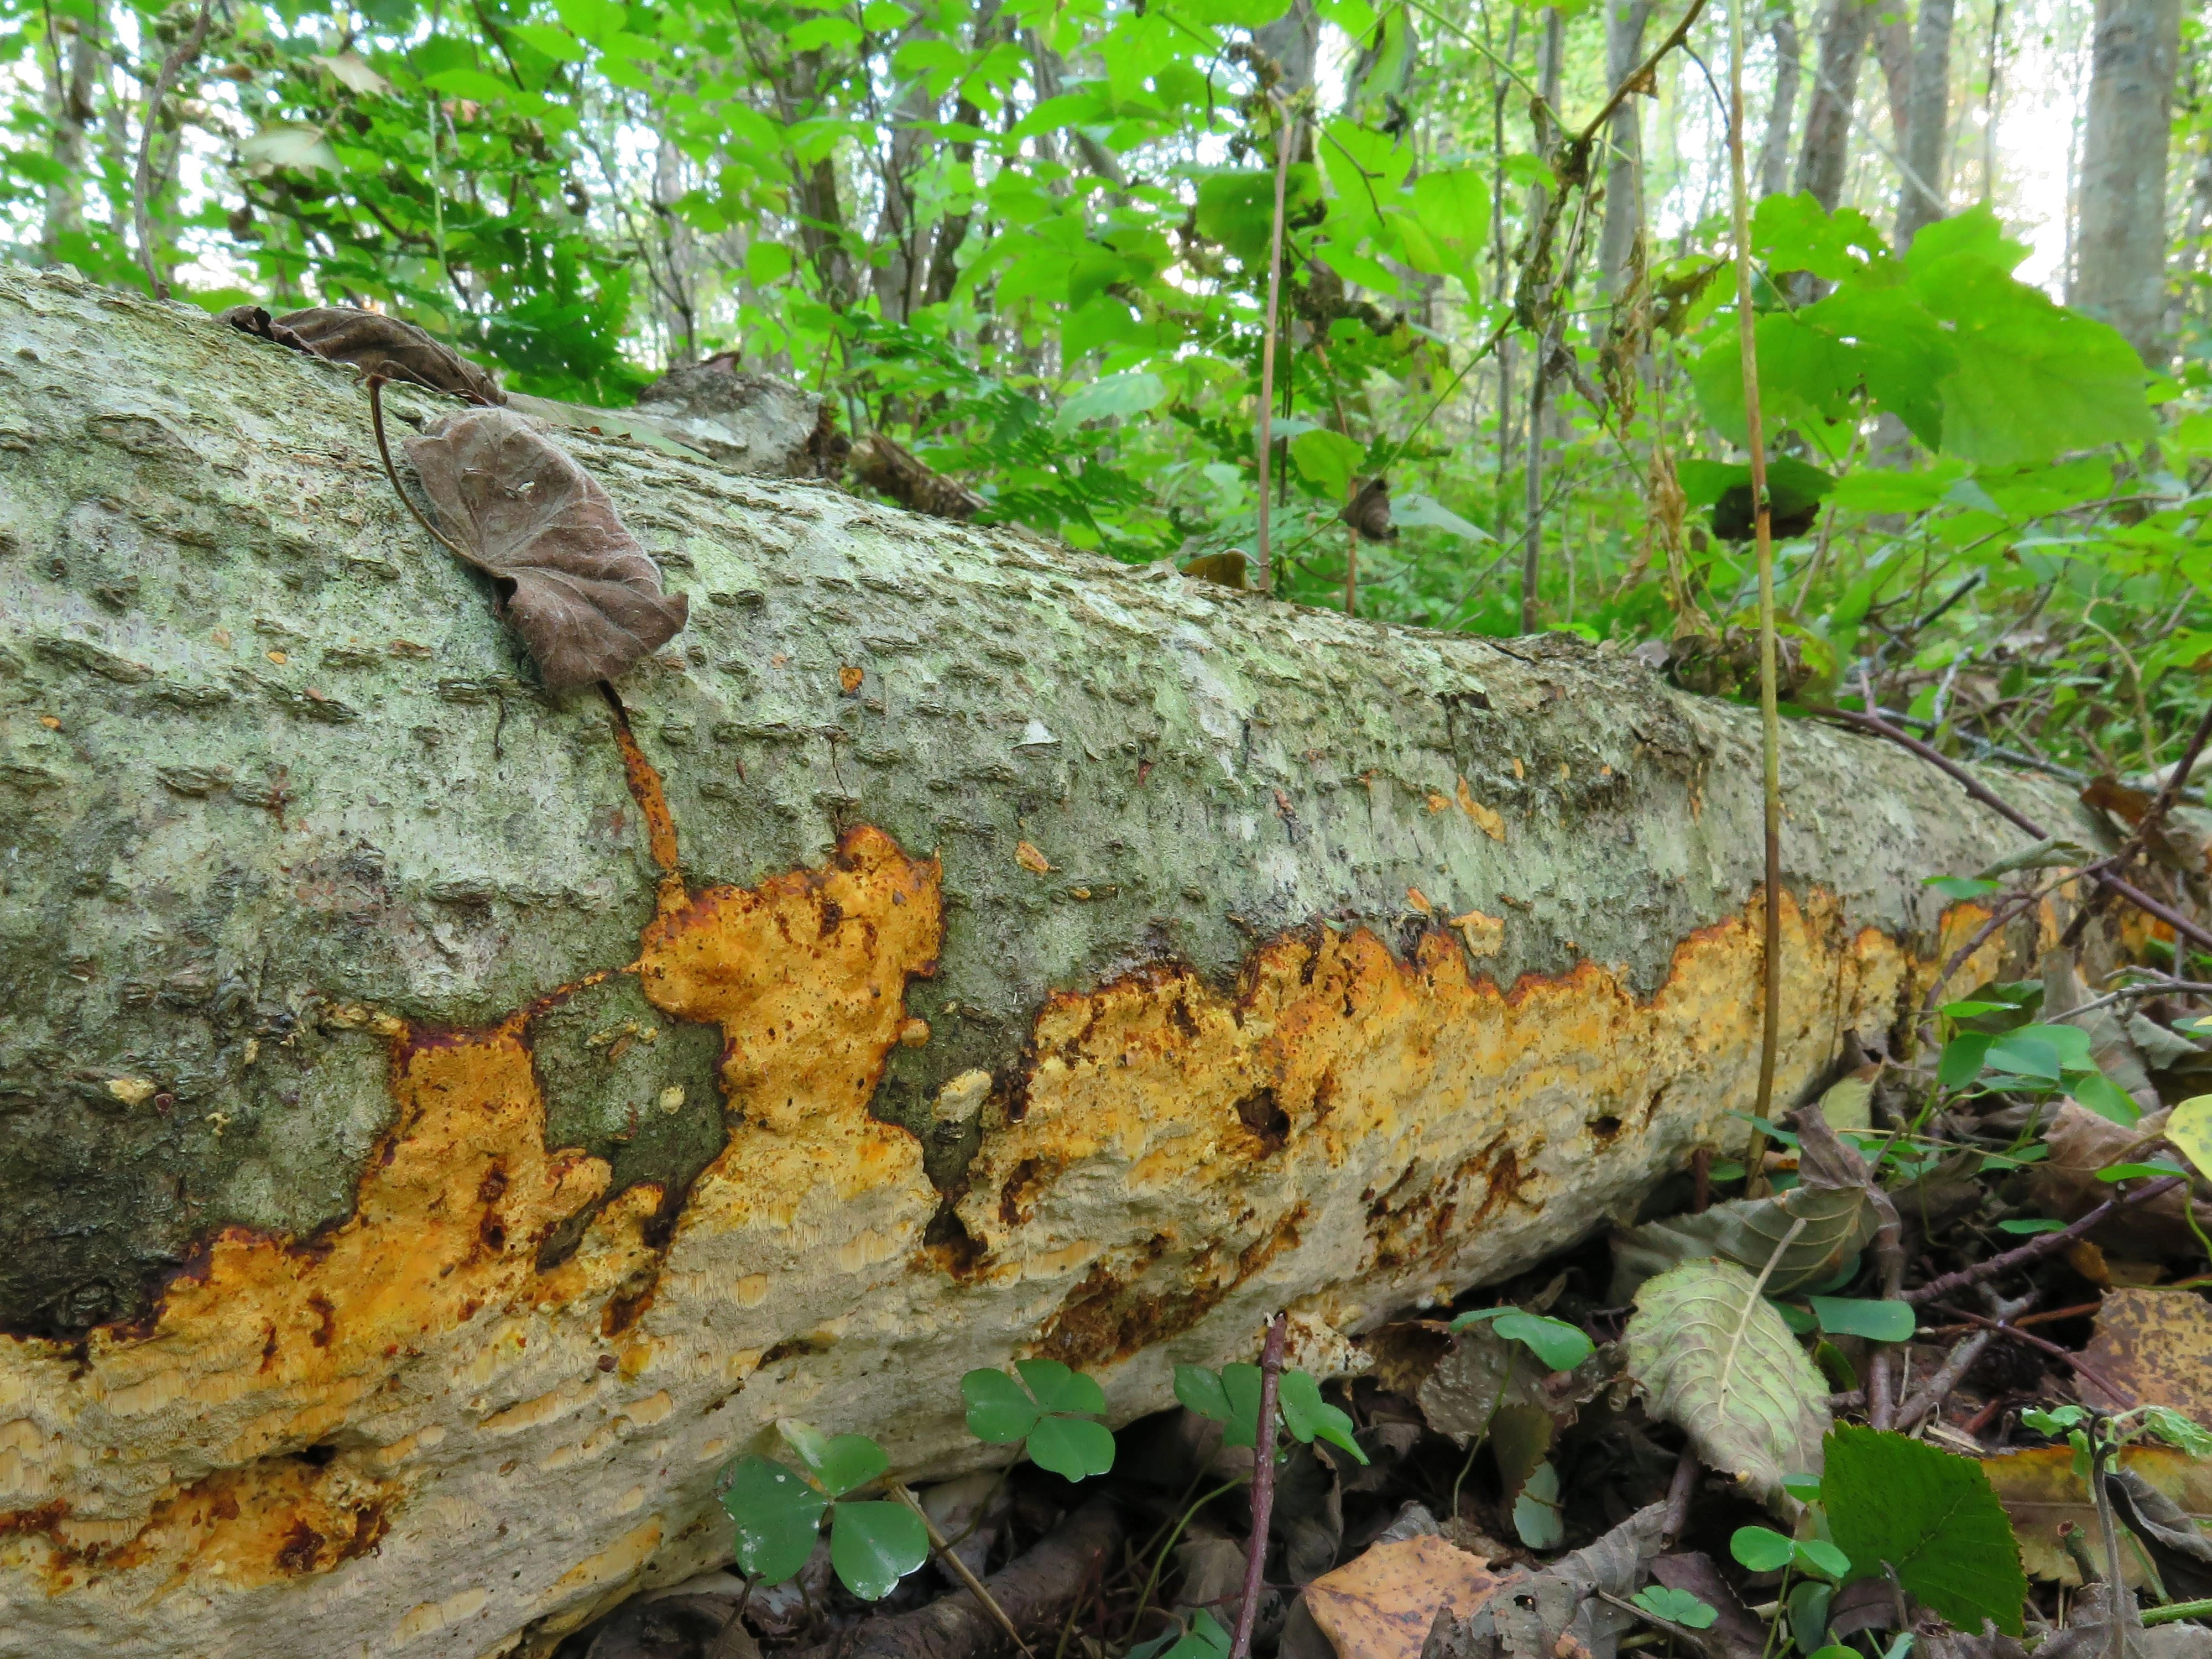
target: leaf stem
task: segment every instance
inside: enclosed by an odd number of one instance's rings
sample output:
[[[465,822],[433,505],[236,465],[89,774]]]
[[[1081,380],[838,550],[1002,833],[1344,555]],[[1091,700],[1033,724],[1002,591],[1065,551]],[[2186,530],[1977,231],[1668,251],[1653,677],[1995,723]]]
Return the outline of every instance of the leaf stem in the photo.
[[[921,1521],[932,1545],[940,1560],[975,1596],[1008,1636],[1024,1659],[1035,1659],[1009,1615],[953,1549],[903,1481],[893,1477],[886,1481],[887,1489]]]
[[[1272,441],[1272,406],[1276,351],[1287,170],[1297,133],[1297,123],[1284,103],[1271,97],[1270,102],[1278,115],[1277,149],[1262,355],[1258,430],[1256,564],[1256,585],[1261,592],[1271,592],[1273,584],[1270,561],[1270,472]]]
[[[1759,660],[1764,808],[1765,891],[1762,1033],[1754,1116],[1763,1121],[1771,1115],[1778,1053],[1782,980],[1780,907],[1782,899],[1780,748],[1776,639],[1776,610],[1771,516],[1758,365],[1749,206],[1743,139],[1744,0],[1729,0],[1729,116],[1728,131],[1734,229],[1737,318],[1754,519],[1759,592]],[[1755,1126],[1746,1157],[1748,1197],[1765,1194],[1765,1131]]]
[[[1182,1533],[1200,1510],[1243,1482],[1231,1480],[1222,1484],[1189,1504],[1160,1547],[1141,1594],[1135,1613],[1127,1627],[1129,1636],[1133,1640],[1139,1629],[1142,1617],[1149,1608],[1153,1592],[1157,1587],[1165,1561]]]
[[[388,480],[404,508],[428,533],[465,563],[482,568],[482,563],[434,527],[416,505],[398,478],[386,440],[380,400],[380,389],[385,381],[384,376],[371,374],[366,382],[372,413],[373,428],[380,455]]]

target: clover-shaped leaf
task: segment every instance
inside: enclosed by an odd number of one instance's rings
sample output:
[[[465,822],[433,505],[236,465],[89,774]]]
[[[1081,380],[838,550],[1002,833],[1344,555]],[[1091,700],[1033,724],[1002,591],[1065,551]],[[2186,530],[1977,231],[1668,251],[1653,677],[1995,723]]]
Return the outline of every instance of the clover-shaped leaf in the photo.
[[[1318,1381],[1308,1372],[1294,1370],[1284,1371],[1279,1382],[1279,1405],[1285,1425],[1297,1441],[1310,1444],[1318,1438],[1341,1448],[1364,1465],[1370,1461],[1353,1437],[1353,1422],[1345,1412],[1322,1399]]]
[[[1178,1366],[1176,1374],[1176,1395],[1187,1407],[1225,1425],[1223,1442],[1225,1446],[1256,1446],[1261,1376],[1260,1366],[1241,1363],[1225,1366],[1218,1373],[1191,1366]],[[1369,1460],[1353,1438],[1350,1417],[1321,1399],[1318,1380],[1303,1370],[1285,1370],[1278,1380],[1278,1414],[1294,1438],[1309,1445],[1318,1437],[1340,1447],[1364,1463]]]
[[[830,1498],[838,1498],[882,1476],[889,1469],[888,1457],[873,1439],[860,1434],[842,1434],[831,1437],[798,1419],[779,1419],[778,1432]]]
[[[1635,1605],[1654,1617],[1693,1631],[1711,1628],[1717,1620],[1717,1610],[1689,1591],[1655,1584],[1638,1592],[1632,1599]]]
[[[856,1595],[866,1601],[879,1601],[927,1559],[930,1545],[923,1518],[902,1504],[883,1500],[837,1504],[831,1527],[830,1559],[840,1580]]]
[[[720,1499],[736,1524],[736,1554],[744,1572],[764,1583],[781,1583],[796,1574],[811,1554],[829,1498],[798,1473],[781,1463],[750,1455],[731,1465]]]
[[[1115,1445],[1109,1431],[1087,1416],[1107,1409],[1103,1390],[1095,1380],[1054,1360],[1017,1361],[1019,1381],[994,1370],[981,1369],[966,1373],[961,1382],[969,1431],[988,1443],[1026,1443],[1026,1452],[1035,1464],[1072,1481],[1109,1472],[1113,1463]]]

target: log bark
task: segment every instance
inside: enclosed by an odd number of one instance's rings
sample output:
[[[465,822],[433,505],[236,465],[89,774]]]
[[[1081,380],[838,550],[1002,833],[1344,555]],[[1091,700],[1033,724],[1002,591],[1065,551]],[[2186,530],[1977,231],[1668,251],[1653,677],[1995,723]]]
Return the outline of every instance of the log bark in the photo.
[[[1380,625],[865,504],[818,483],[749,477],[616,435],[562,433],[690,603],[691,627],[622,683],[626,725],[595,695],[544,696],[483,582],[410,522],[377,467],[362,392],[344,370],[70,276],[0,272],[0,1655],[537,1654],[617,1598],[727,1558],[716,1472],[787,1415],[877,1435],[910,1477],[982,1462],[961,1421],[960,1374],[1039,1353],[1099,1374],[1117,1422],[1169,1404],[1173,1364],[1250,1357],[1275,1309],[1353,1334],[1401,1307],[1510,1273],[1627,1213],[1699,1146],[1735,1143],[1758,1072],[1761,846],[1757,728],[1746,710],[1675,692],[1629,655],[1564,636],[1492,641]],[[1787,733],[1782,1096],[1790,1097],[1856,1032],[1879,1047],[1966,916],[1941,920],[1922,877],[1973,872],[2023,840],[1907,756],[1831,729]],[[2094,836],[2062,791],[2019,777],[2002,787],[2034,817]],[[395,386],[386,406],[404,424],[448,405]]]

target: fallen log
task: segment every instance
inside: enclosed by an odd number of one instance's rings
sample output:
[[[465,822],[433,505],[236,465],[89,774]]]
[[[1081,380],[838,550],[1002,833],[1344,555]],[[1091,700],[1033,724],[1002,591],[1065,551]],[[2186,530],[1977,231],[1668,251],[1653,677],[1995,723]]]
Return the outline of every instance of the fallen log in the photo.
[[[167,307],[58,276],[0,271],[0,1652],[65,1656],[535,1654],[640,1586],[674,1583],[727,1558],[716,1472],[787,1415],[876,1435],[910,1476],[982,1462],[960,1419],[959,1375],[1037,1353],[1097,1373],[1118,1422],[1168,1403],[1173,1364],[1250,1356],[1275,1309],[1343,1332],[1514,1270],[1624,1214],[1698,1146],[1739,1144],[1758,1069],[1762,895],[1756,722],[1738,708],[1680,694],[1630,657],[1564,635],[1493,641],[1378,625],[865,504],[823,484],[749,477],[616,435],[561,434],[690,605],[688,629],[623,680],[623,722],[596,695],[545,696],[482,578],[428,540],[392,497],[351,374]],[[1879,1048],[1950,943],[1923,876],[1972,872],[2024,839],[1906,754],[1848,733],[1793,725],[1785,739],[1784,1102],[1857,1033]],[[2008,777],[2021,809],[2092,837],[2063,791]],[[416,428],[453,405],[394,386],[386,410]]]

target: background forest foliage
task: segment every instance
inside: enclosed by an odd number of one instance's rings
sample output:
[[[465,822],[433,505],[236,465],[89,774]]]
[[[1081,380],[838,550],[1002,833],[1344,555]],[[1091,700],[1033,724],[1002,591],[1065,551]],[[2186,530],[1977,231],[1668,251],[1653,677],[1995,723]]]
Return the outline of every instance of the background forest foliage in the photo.
[[[1753,601],[1727,163],[1729,23],[1723,2],[1422,0],[372,0],[356,7],[3,0],[0,49],[13,88],[0,179],[15,257],[144,288],[150,270],[203,305],[355,302],[403,313],[538,394],[617,405],[668,367],[720,351],[830,394],[851,434],[885,433],[979,492],[993,516],[1131,561],[1256,550],[1256,426],[1278,161],[1285,204],[1270,544],[1277,592],[1391,620],[1502,635],[1544,627],[1671,646],[1678,679],[1727,694],[1756,679],[1731,637]],[[2212,47],[2169,0],[1767,0],[1742,18],[1759,367],[1794,692],[1801,701],[1874,699],[1961,753],[2033,760],[2065,775],[2133,772],[2171,758],[2212,660],[2212,550],[2201,495],[2212,461]],[[2008,173],[2003,130],[2071,118],[2063,191]],[[1393,532],[1359,542],[1340,516],[1370,477],[1390,486]]]

